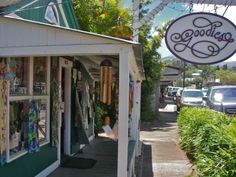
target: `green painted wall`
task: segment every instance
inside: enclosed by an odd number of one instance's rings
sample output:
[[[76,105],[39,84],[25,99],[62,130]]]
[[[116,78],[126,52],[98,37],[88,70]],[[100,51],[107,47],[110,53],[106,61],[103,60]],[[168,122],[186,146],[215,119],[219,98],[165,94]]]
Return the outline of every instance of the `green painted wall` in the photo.
[[[49,2],[53,2],[56,5],[58,12],[60,24],[60,26],[66,27],[65,23],[63,19],[62,14],[60,10],[59,5],[57,0],[33,0],[35,1],[29,0],[21,0],[20,2],[14,5],[4,8],[3,11],[7,14],[15,13],[18,16],[22,18],[34,21],[45,23],[49,23],[44,17],[46,9],[47,6]],[[62,5],[65,16],[67,21],[70,28],[78,29],[78,25],[77,22],[73,9],[71,1],[66,0],[62,0]],[[28,6],[26,7],[22,9],[23,6]]]
[[[0,177],[32,177],[36,175],[46,168],[50,165],[57,160],[57,149],[53,147],[50,147],[50,145],[46,145],[40,149],[40,152],[29,154],[27,154],[10,163],[0,167]]]

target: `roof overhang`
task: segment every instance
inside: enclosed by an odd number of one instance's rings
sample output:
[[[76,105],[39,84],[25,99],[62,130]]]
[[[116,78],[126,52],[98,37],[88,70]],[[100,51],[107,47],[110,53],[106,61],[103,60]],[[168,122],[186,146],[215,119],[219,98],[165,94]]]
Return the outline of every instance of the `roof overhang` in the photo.
[[[169,66],[165,66],[164,70],[162,72],[162,77],[160,81],[161,85],[168,85],[168,84],[181,78],[181,75],[182,69],[177,67],[168,65]]]
[[[137,65],[133,68],[138,71],[140,80],[144,80],[144,74],[142,62],[142,55],[141,48],[140,44],[135,42],[112,37],[79,30],[70,29],[47,24],[40,23],[22,19],[18,19],[10,17],[0,17],[0,57],[7,56],[46,56],[44,55],[56,56],[115,56],[113,55],[119,56],[120,53],[126,51],[130,53],[132,62],[132,65]]]

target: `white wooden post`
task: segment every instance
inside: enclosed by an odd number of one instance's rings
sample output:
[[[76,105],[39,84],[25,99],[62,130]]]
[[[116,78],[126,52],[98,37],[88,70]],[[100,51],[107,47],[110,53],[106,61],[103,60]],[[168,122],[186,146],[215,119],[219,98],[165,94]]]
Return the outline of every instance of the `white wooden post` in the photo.
[[[132,130],[131,134],[132,139],[138,142],[137,136],[138,122],[138,108],[139,110],[138,103],[138,88],[137,88],[138,86],[136,81],[136,77],[134,80],[134,87],[133,100],[133,104],[132,117],[131,115],[132,119]]]
[[[118,162],[117,173],[117,177],[127,177],[127,167],[128,147],[128,122],[129,92],[129,55],[128,51],[124,50],[122,50],[119,54],[119,110],[118,137]]]
[[[141,115],[140,117],[141,113],[141,82],[142,84],[141,79],[139,83],[137,83],[137,96],[136,101],[137,99],[137,106],[136,104],[137,108],[137,141],[136,152],[136,156],[140,156],[141,154],[141,150],[142,142],[140,140],[140,126],[141,120],[140,122]]]

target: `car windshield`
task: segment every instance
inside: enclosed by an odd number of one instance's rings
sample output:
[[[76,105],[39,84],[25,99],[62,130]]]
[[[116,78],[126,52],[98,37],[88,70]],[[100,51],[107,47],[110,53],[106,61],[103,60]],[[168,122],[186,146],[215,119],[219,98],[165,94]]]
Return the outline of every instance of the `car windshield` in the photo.
[[[212,92],[212,98],[214,98],[214,96],[218,94],[222,94],[224,100],[230,99],[232,98],[236,98],[236,88],[220,88],[218,89],[214,89]]]
[[[183,94],[182,92],[183,97],[203,97],[203,95],[201,91],[183,91]]]

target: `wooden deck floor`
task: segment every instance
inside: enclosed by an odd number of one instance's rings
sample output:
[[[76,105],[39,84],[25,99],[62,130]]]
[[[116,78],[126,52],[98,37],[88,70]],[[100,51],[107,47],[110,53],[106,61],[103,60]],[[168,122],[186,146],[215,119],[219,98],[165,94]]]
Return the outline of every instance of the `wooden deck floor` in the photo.
[[[60,167],[57,169],[51,174],[47,177],[116,177],[117,175],[117,147],[118,149],[117,143],[112,140],[105,138],[97,138],[99,139],[94,139],[90,144],[85,147],[82,154],[77,154],[76,156],[85,158],[89,158],[97,160],[97,161],[93,168],[87,169],[82,169],[64,168]]]

